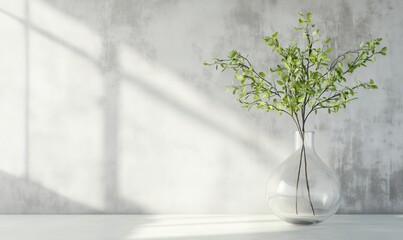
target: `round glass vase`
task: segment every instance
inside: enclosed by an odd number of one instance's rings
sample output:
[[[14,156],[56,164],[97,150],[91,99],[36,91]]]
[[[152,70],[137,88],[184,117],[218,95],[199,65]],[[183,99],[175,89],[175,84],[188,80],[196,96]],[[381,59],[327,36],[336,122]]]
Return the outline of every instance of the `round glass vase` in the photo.
[[[275,171],[268,181],[266,192],[266,197],[274,214],[286,222],[297,224],[313,224],[321,222],[336,213],[339,207],[341,198],[340,191],[340,183],[334,171],[324,162],[320,158],[316,153],[314,147],[314,132],[308,132],[306,131],[301,133],[297,131],[295,134],[295,150]]]

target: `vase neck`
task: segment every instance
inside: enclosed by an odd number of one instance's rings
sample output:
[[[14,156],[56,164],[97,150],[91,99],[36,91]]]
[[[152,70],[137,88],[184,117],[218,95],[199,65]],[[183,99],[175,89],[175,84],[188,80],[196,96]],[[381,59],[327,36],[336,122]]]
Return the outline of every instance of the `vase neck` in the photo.
[[[301,148],[304,143],[305,147],[305,148],[314,149],[314,132],[312,131],[306,131],[302,133],[303,137],[302,137],[300,132],[298,131],[297,130],[294,134],[295,138],[295,144],[296,150],[297,150]]]

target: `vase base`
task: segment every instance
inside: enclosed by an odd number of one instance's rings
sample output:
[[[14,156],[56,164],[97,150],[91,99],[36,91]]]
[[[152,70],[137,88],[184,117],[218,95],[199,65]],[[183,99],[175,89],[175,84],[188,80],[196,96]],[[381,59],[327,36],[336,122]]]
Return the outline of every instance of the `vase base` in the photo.
[[[323,221],[319,220],[315,220],[305,219],[282,219],[285,221],[292,224],[299,225],[310,225],[317,224]]]
[[[294,214],[285,214],[275,213],[279,218],[289,223],[299,225],[310,225],[317,224],[322,222],[334,214],[337,210],[337,208],[330,212],[326,212],[325,209],[316,208],[316,215],[302,213],[298,215]]]

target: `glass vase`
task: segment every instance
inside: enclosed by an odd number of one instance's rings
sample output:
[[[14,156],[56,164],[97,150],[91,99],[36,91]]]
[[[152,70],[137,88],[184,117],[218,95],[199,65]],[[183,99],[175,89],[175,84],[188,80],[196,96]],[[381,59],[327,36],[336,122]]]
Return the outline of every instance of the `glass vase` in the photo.
[[[295,150],[275,171],[268,181],[266,192],[266,196],[270,207],[275,215],[281,219],[290,223],[299,224],[313,224],[321,222],[336,213],[339,207],[341,198],[340,191],[340,183],[334,171],[324,162],[320,158],[316,153],[314,147],[314,132],[297,132],[295,134]]]

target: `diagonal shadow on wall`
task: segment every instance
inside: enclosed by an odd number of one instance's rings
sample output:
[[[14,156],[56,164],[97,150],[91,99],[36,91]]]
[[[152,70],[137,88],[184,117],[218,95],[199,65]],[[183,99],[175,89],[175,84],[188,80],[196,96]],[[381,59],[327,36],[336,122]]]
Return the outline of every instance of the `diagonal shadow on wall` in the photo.
[[[120,86],[123,80],[150,94],[155,98],[173,107],[178,111],[188,116],[199,123],[219,133],[229,139],[233,139],[245,148],[253,148],[257,152],[263,153],[265,152],[261,146],[255,144],[247,137],[220,123],[187,105],[170,95],[138,76],[134,76],[122,70],[118,62],[117,57],[119,44],[128,44],[120,42],[114,38],[114,22],[119,16],[122,5],[136,3],[127,1],[47,1],[45,2],[62,12],[70,15],[91,27],[100,35],[102,43],[102,50],[101,57],[97,59],[93,57],[78,47],[42,28],[24,20],[5,11],[0,11],[30,28],[29,29],[54,42],[92,63],[102,74],[103,97],[102,110],[102,115],[103,129],[99,129],[103,134],[102,162],[103,166],[102,180],[103,192],[103,198],[105,206],[101,211],[110,213],[114,212],[137,213],[148,212],[147,210],[121,196],[121,191],[119,188],[119,158],[119,149],[120,145],[119,141],[120,104]],[[29,104],[29,88],[27,94],[27,104]],[[261,164],[265,164],[263,159],[259,159]],[[27,166],[30,166],[29,157],[27,161]],[[29,75],[26,83],[29,83]],[[29,140],[26,147],[29,148]],[[29,131],[27,135],[29,139]]]

